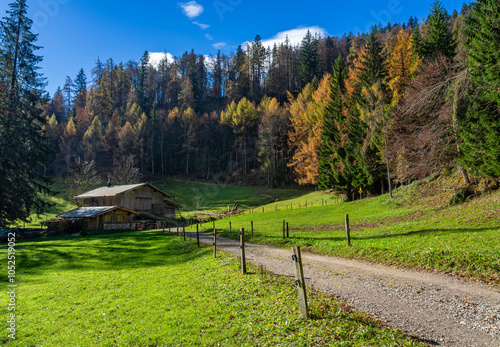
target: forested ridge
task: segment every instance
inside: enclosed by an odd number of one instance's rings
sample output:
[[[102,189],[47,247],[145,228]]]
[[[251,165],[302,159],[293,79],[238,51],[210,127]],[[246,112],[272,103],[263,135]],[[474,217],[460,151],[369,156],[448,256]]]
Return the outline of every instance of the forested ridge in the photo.
[[[165,58],[157,64],[151,64],[148,51],[139,61],[118,62],[98,59],[88,77],[82,68],[74,78],[67,76],[65,85],[42,105],[46,120],[43,126],[44,143],[51,151],[50,165],[43,165],[43,175],[65,177],[86,167],[102,177],[136,167],[143,176],[179,175],[222,182],[236,181],[279,186],[296,183],[349,193],[361,190],[376,193],[387,191],[393,183],[406,183],[446,168],[458,168],[466,185],[475,177],[500,178],[499,82],[500,4],[493,0],[478,0],[450,13],[436,0],[424,21],[412,16],[407,22],[374,26],[369,33],[345,34],[340,37],[316,37],[309,32],[298,46],[287,41],[272,47],[265,47],[259,36],[230,55],[219,53],[214,57],[188,52],[172,60]]]

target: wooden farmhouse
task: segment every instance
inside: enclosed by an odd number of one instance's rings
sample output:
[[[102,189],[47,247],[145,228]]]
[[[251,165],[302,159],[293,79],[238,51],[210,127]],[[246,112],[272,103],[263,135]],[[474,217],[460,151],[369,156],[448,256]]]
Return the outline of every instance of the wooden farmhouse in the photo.
[[[85,227],[90,230],[111,230],[130,229],[130,225],[133,215],[139,215],[138,212],[117,206],[101,206],[97,207],[81,207],[58,216],[57,217],[69,222],[74,221],[83,221]]]
[[[144,183],[131,185],[127,185],[113,186],[108,183],[108,185],[79,195],[73,198],[81,201],[83,207],[118,206],[143,214],[164,217],[175,218],[177,210],[180,206],[168,200],[174,197],[148,183]]]

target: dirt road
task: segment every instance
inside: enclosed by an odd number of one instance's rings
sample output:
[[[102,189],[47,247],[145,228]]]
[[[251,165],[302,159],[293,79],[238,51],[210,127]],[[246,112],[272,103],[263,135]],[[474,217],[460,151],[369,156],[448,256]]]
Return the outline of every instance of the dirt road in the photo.
[[[483,284],[466,282],[443,274],[412,271],[363,262],[313,254],[303,253],[304,272],[306,277],[306,283],[325,293],[334,295],[348,302],[358,309],[372,314],[391,326],[407,331],[432,345],[447,346],[477,346],[500,347],[500,290]],[[291,251],[263,245],[246,244],[246,260],[261,266],[277,274],[294,277],[294,265],[291,259]],[[217,242],[218,248],[235,255],[240,255],[239,242],[218,237]],[[212,245],[213,236],[200,233],[200,241],[205,244]],[[187,232],[187,236],[196,238],[196,232]]]

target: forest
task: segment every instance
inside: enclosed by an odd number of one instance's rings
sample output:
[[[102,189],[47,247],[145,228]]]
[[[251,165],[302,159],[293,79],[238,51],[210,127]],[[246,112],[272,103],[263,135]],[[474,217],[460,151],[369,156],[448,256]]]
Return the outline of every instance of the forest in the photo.
[[[105,61],[97,60],[92,71],[86,72],[82,69],[73,77],[67,76],[65,84],[51,97],[39,95],[41,143],[47,160],[37,159],[36,172],[37,177],[70,177],[76,173],[89,172],[104,178],[111,174],[115,183],[128,183],[140,176],[147,178],[170,175],[223,182],[263,185],[275,187],[297,184],[312,188],[330,189],[347,194],[360,191],[378,194],[389,191],[394,184],[405,184],[441,170],[454,169],[460,171],[465,186],[483,177],[495,181],[500,177],[499,81],[500,5],[496,0],[478,0],[450,13],[436,0],[425,19],[410,17],[407,23],[379,24],[366,33],[347,33],[339,37],[317,37],[308,32],[299,46],[288,41],[266,48],[259,35],[230,55],[208,56],[191,52],[152,64],[147,50],[139,61],[116,62],[111,58]],[[7,72],[1,77],[4,100],[12,96],[12,75]],[[5,71],[12,71],[7,55],[8,49],[3,48]],[[2,40],[10,37],[4,24]]]

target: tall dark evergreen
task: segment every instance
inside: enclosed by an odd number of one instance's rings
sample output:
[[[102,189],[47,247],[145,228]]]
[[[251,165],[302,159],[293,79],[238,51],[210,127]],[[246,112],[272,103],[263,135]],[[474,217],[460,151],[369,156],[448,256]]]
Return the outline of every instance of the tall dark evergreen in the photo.
[[[10,4],[5,17],[1,20],[0,37],[0,104],[3,109],[0,115],[0,226],[19,220],[25,220],[33,209],[41,211],[45,205],[41,195],[47,189],[38,170],[46,164],[47,150],[42,137],[41,132],[45,119],[42,112],[42,97],[44,80],[39,72],[38,64],[43,60],[35,52],[41,48],[36,45],[37,35],[31,32],[32,20],[27,17],[27,7],[26,0],[18,0]]]
[[[386,58],[383,56],[382,47],[378,39],[377,38],[376,33],[373,29],[367,39],[366,46],[366,55],[365,60],[361,69],[360,77],[361,87],[369,88],[378,82],[384,80],[387,75]]]
[[[423,56],[423,47],[422,49],[423,43],[423,41],[418,24],[414,29],[414,31],[411,38],[412,42],[412,57],[413,61],[415,61],[419,59]]]
[[[149,52],[146,50],[141,59],[135,93],[136,93],[136,101],[139,106],[145,111],[147,111],[147,104],[146,93],[145,89],[147,77],[149,61]]]
[[[309,29],[302,41],[299,56],[299,73],[303,86],[304,86],[311,82],[316,74],[317,70],[318,60],[318,40],[314,38]]]
[[[452,61],[454,59],[456,43],[453,37],[453,34],[449,27],[448,16],[442,4],[437,0],[435,1],[432,6],[430,15],[426,23],[428,28],[423,44],[423,53],[426,58],[430,58],[438,54],[442,54]]]
[[[474,5],[467,20],[464,35],[467,39],[466,46],[468,53],[467,63],[477,92],[471,94],[470,101],[470,107],[465,118],[460,120],[461,128],[463,158],[461,160],[465,167],[470,168],[474,173],[494,177],[500,177],[500,95],[498,91],[500,83],[500,32],[497,27],[500,22],[500,3],[496,0],[480,0]]]
[[[75,90],[76,94],[80,93],[82,91],[87,91],[87,78],[83,68],[81,69],[80,69],[74,81],[75,85]]]
[[[318,186],[323,189],[327,189],[336,188],[342,190],[348,189],[349,183],[344,177],[342,167],[342,160],[348,155],[342,145],[340,127],[347,123],[344,112],[345,83],[346,75],[343,59],[339,57],[335,62],[333,69],[333,73],[330,90],[331,102],[328,106],[324,121],[321,139],[322,143],[319,155],[318,182]]]

